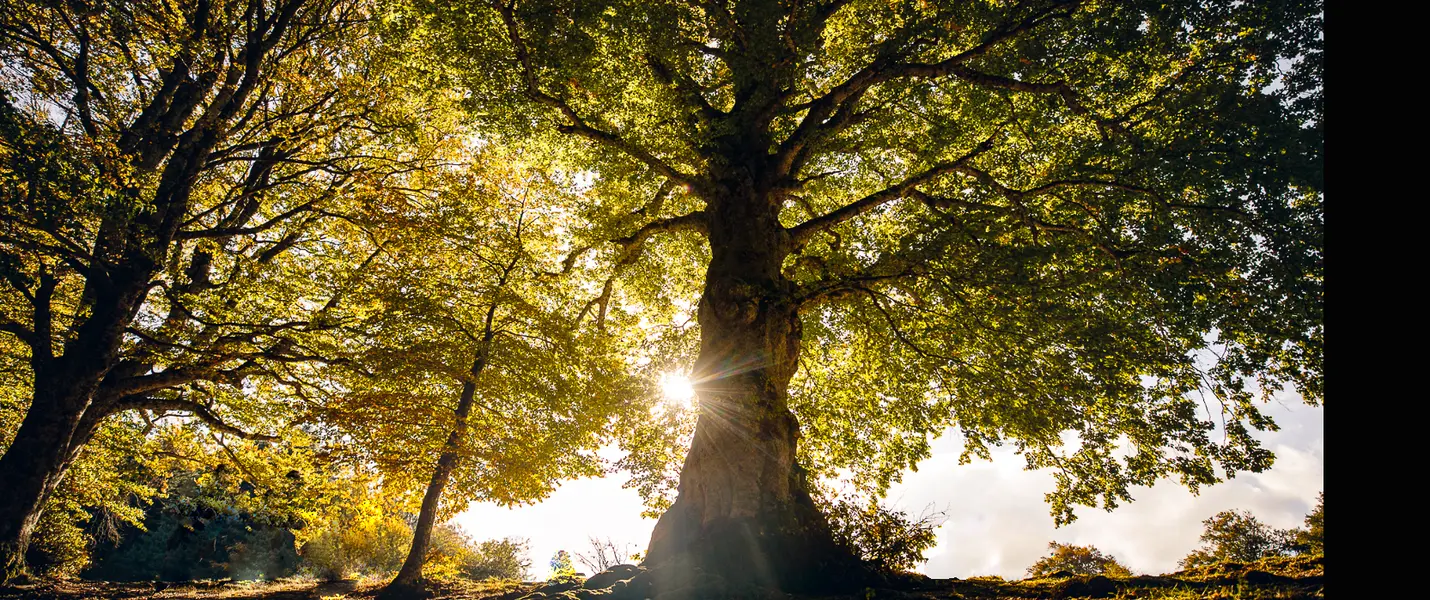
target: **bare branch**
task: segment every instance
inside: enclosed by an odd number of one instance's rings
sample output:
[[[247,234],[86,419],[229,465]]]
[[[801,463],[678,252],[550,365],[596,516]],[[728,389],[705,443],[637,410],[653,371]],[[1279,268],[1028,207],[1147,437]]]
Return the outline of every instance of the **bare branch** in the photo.
[[[208,408],[195,402],[176,398],[158,398],[143,396],[134,396],[122,399],[114,405],[114,412],[130,410],[151,410],[187,412],[209,425],[213,430],[245,439],[271,441],[278,440],[279,436],[251,433],[225,422]]]

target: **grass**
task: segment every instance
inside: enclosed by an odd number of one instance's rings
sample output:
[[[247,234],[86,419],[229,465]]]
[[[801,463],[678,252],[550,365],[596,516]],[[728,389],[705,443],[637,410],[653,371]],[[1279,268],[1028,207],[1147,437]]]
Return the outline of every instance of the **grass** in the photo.
[[[1088,598],[1155,600],[1298,600],[1323,598],[1323,560],[1321,555],[1263,559],[1250,564],[1220,563],[1158,576],[1043,578],[1008,581],[996,576],[971,577],[966,579],[927,579],[899,590],[871,589],[847,596],[765,596],[802,600],[945,599],[954,600],[1068,600]],[[134,599],[175,600],[371,600],[387,580],[371,579],[324,582],[308,579],[286,579],[269,582],[200,581],[168,586],[150,583],[118,583],[69,580],[49,580],[0,589],[0,600],[123,600]],[[491,600],[516,597],[537,588],[539,584],[490,581],[480,582],[460,580],[433,583],[429,589],[433,600]]]

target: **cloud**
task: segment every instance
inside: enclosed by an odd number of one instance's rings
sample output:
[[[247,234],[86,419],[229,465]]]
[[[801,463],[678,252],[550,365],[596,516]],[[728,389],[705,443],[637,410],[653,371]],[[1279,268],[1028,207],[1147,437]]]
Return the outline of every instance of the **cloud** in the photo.
[[[1247,509],[1272,526],[1287,528],[1301,525],[1324,484],[1324,438],[1322,409],[1287,402],[1270,404],[1266,411],[1282,425],[1281,431],[1257,434],[1264,444],[1278,455],[1274,467],[1260,474],[1242,474],[1226,482],[1203,489],[1197,497],[1173,481],[1132,489],[1133,501],[1110,512],[1085,508],[1078,510],[1078,522],[1056,529],[1042,496],[1055,486],[1050,472],[1021,470],[1022,460],[1007,449],[994,452],[994,461],[957,466],[957,455],[962,445],[956,434],[935,443],[935,455],[891,491],[890,500],[898,507],[915,513],[931,501],[947,511],[950,519],[939,531],[938,544],[926,554],[929,560],[920,570],[932,577],[965,577],[988,574],[1020,579],[1028,566],[1047,553],[1048,541],[1094,546],[1115,556],[1135,572],[1156,574],[1175,571],[1177,561],[1198,546],[1202,520],[1226,509]]]
[[[1281,425],[1281,431],[1256,434],[1278,456],[1273,468],[1261,474],[1243,474],[1230,481],[1203,489],[1197,497],[1173,481],[1131,490],[1135,501],[1111,512],[1082,507],[1077,523],[1057,529],[1042,497],[1055,487],[1050,472],[1023,470],[1023,460],[1005,448],[994,452],[994,461],[957,465],[962,440],[954,431],[934,442],[934,455],[890,491],[889,504],[918,515],[929,503],[948,513],[948,520],[938,531],[938,542],[920,571],[937,578],[994,575],[1021,579],[1027,567],[1046,553],[1048,541],[1098,546],[1137,572],[1154,574],[1175,571],[1177,561],[1198,546],[1202,520],[1222,510],[1245,508],[1273,527],[1299,527],[1324,485],[1324,422],[1322,409],[1303,405],[1295,396],[1282,394],[1264,410]],[[568,482],[543,503],[513,510],[477,503],[457,517],[457,523],[477,539],[516,536],[530,538],[534,573],[543,579],[548,572],[548,561],[557,550],[586,551],[588,535],[633,543],[643,550],[656,521],[639,517],[642,506],[637,492],[620,487],[627,477],[617,474],[604,478]]]

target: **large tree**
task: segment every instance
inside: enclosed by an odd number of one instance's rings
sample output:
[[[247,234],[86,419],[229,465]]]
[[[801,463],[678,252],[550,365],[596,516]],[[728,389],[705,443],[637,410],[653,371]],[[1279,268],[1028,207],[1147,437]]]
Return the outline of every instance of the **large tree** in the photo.
[[[374,143],[393,124],[382,116],[391,99],[371,92],[370,7],[356,0],[217,0],[201,2],[20,2],[0,8],[0,243],[0,332],[21,345],[29,400],[24,417],[0,460],[0,580],[22,572],[25,549],[46,498],[105,418],[126,410],[182,411],[229,435],[250,435],[241,427],[284,413],[282,405],[264,406],[264,399],[286,396],[286,373],[318,357],[304,344],[302,333],[334,327],[326,318],[364,258],[348,254],[344,241],[357,233],[342,220],[338,203],[380,183],[394,163],[376,160]]]
[[[1113,506],[1130,498],[1128,487],[1176,476],[1192,488],[1272,464],[1249,430],[1274,427],[1253,402],[1290,384],[1311,404],[1322,399],[1321,8],[1319,2],[1163,2],[1052,0],[949,2],[934,0],[469,0],[425,6],[437,49],[479,113],[509,136],[567,144],[589,167],[610,224],[587,231],[592,249],[612,258],[616,298],[628,282],[662,276],[637,267],[660,237],[686,240],[661,251],[689,250],[707,265],[698,291],[699,355],[693,367],[701,412],[673,502],[653,531],[645,565],[698,567],[727,577],[793,589],[838,583],[849,561],[810,500],[807,468],[850,467],[877,491],[927,454],[927,439],[951,425],[961,429],[970,455],[987,456],[987,446],[1011,440],[1033,468],[1056,468],[1058,488],[1048,496],[1061,522],[1076,504]]]

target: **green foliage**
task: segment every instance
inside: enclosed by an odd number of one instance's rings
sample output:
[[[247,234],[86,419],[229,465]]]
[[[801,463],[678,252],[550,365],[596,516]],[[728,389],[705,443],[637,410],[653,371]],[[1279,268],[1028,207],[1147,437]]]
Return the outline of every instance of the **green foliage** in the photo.
[[[1048,556],[1041,558],[1028,568],[1027,572],[1030,577],[1046,577],[1059,572],[1065,571],[1075,575],[1101,575],[1111,577],[1128,577],[1133,574],[1114,557],[1104,553],[1092,546],[1080,546],[1055,542],[1050,542],[1049,547],[1053,552]]]
[[[593,284],[576,273],[560,275],[568,244],[561,232],[570,222],[564,206],[572,196],[538,171],[521,165],[540,158],[470,147],[442,131],[420,130],[433,136],[432,156],[465,164],[464,168],[434,168],[407,174],[405,184],[424,191],[421,197],[391,196],[372,204],[364,217],[383,240],[371,247],[363,278],[347,296],[341,314],[351,325],[330,338],[346,359],[321,372],[333,385],[313,413],[342,443],[331,446],[333,454],[376,465],[390,494],[415,494],[428,485],[439,454],[455,451],[458,465],[443,493],[441,516],[446,519],[472,501],[485,500],[507,505],[533,502],[549,494],[561,479],[602,474],[604,466],[593,451],[609,433],[614,415],[636,408],[627,400],[632,390],[616,317],[609,319],[605,330],[580,317],[607,308],[590,303],[580,311],[580,287]],[[471,400],[470,412],[459,420],[457,410],[463,397]],[[452,432],[459,432],[455,447],[447,447]]]
[[[481,541],[476,547],[470,558],[463,565],[463,575],[475,580],[497,579],[525,581],[531,578],[531,561],[529,557],[529,541],[521,538],[505,538],[507,539]]]
[[[167,468],[144,482],[155,490],[150,503],[141,513],[142,521],[128,525],[107,525],[96,516],[87,527],[101,531],[111,527],[113,532],[93,546],[94,565],[84,573],[87,577],[126,581],[160,579],[171,581],[208,578],[269,579],[294,574],[300,564],[296,546],[314,534],[313,524],[337,502],[336,485],[325,474],[327,467],[312,455],[307,438],[295,432],[282,441],[225,441],[195,424],[156,424],[145,432],[146,445],[137,452]],[[104,447],[96,444],[90,452]]]
[[[1073,520],[1075,505],[1112,508],[1131,499],[1129,488],[1172,477],[1194,490],[1242,472],[1266,470],[1274,458],[1251,433],[1276,427],[1256,405],[1290,385],[1311,405],[1323,401],[1323,214],[1320,2],[1227,3],[1138,1],[971,3],[853,1],[829,3],[527,0],[509,5],[473,1],[413,3],[419,9],[401,17],[423,34],[436,76],[468,96],[468,108],[494,139],[551,152],[569,173],[589,172],[591,196],[571,234],[612,278],[614,294],[664,316],[693,312],[713,240],[682,224],[712,218],[736,202],[774,208],[789,242],[780,249],[786,290],[761,290],[766,300],[801,304],[802,354],[789,399],[801,425],[800,460],[817,478],[851,470],[863,491],[877,495],[929,454],[929,439],[956,426],[968,444],[964,459],[987,458],[991,447],[1010,443],[1032,468],[1053,469],[1057,487],[1046,497],[1059,524]],[[641,429],[632,445],[649,451],[629,460],[652,509],[668,504],[683,423]],[[639,244],[610,243],[649,232]]]
[[[895,510],[880,503],[877,498],[862,498],[852,494],[843,494],[821,487],[814,500],[827,517],[836,541],[854,550],[859,557],[877,568],[892,571],[909,571],[924,562],[924,553],[937,543],[936,529],[943,524],[945,515],[929,507],[917,518],[902,510]]]
[[[400,567],[411,544],[412,530],[408,522],[400,516],[397,503],[383,493],[380,487],[367,478],[352,473],[341,485],[340,502],[336,503],[319,526],[316,533],[301,548],[304,569],[316,577],[328,580],[338,580],[363,575],[387,575]]]
[[[52,494],[46,503],[26,558],[36,573],[54,576],[74,576],[90,566],[92,552],[97,545],[119,542],[120,531],[143,523],[146,508],[160,494],[161,481],[178,465],[152,454],[158,445],[143,436],[141,425],[133,420],[115,420],[104,425],[96,434],[89,449],[76,459],[69,473]]]
[[[1324,546],[1323,515],[1324,491],[1318,494],[1317,503],[1313,511],[1305,517],[1305,527],[1293,531],[1295,543],[1300,552],[1312,554],[1323,554]]]
[[[451,581],[458,577],[479,581],[490,579],[524,581],[530,577],[529,543],[526,539],[512,538],[475,542],[454,526],[449,523],[434,528],[432,540],[423,572],[425,578]]]
[[[1246,510],[1230,510],[1221,512],[1203,521],[1204,530],[1200,538],[1204,545],[1179,561],[1179,566],[1184,569],[1197,567],[1219,562],[1247,563],[1268,557],[1288,556],[1296,553],[1293,531],[1271,528]]]

